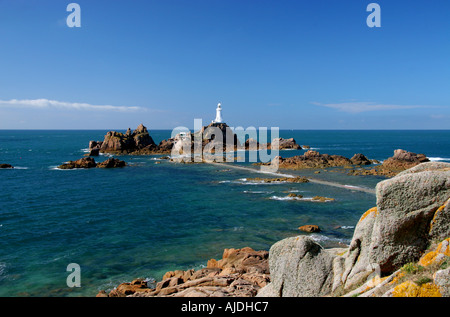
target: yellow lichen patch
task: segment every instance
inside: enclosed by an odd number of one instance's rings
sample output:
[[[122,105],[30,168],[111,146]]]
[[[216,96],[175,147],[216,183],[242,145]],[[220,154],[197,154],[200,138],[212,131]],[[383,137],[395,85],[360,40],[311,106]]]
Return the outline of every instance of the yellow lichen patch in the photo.
[[[372,213],[375,213],[376,216],[378,212],[377,209],[377,207],[374,207],[368,210],[361,216],[360,221],[360,222],[366,218],[366,217]]]
[[[442,295],[438,286],[432,283],[427,283],[420,286],[418,297],[442,297]]]
[[[415,283],[411,281],[408,281],[396,286],[393,291],[393,294],[392,292],[393,297],[416,297],[418,296],[420,287]]]
[[[434,251],[431,251],[422,256],[420,260],[419,261],[419,265],[421,265],[425,267],[435,263],[438,264],[444,260],[444,256],[442,255],[449,256],[450,256],[450,238],[447,238],[440,243]]]
[[[432,283],[426,283],[419,286],[415,283],[411,281],[407,281],[395,287],[392,293],[393,297],[442,297],[440,290],[438,286]]]

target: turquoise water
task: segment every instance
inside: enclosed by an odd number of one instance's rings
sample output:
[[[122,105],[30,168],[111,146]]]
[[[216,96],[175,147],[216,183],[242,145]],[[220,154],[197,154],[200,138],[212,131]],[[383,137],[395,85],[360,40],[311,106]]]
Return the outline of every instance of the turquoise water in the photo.
[[[224,248],[238,248],[249,246],[257,250],[268,250],[273,243],[286,237],[302,234],[296,229],[303,224],[318,224],[324,231],[311,236],[325,246],[335,246],[349,243],[354,227],[362,213],[376,204],[373,194],[311,183],[299,184],[254,184],[247,179],[262,176],[253,172],[206,164],[179,164],[155,160],[160,156],[126,156],[120,157],[131,165],[122,169],[59,170],[55,168],[66,161],[79,159],[84,155],[90,140],[102,140],[107,131],[2,131],[0,133],[0,163],[11,163],[16,169],[0,170],[0,296],[95,296],[100,289],[110,290],[122,282],[128,282],[137,277],[159,280],[166,271],[179,269],[200,268],[211,258],[220,258]],[[398,148],[425,154],[435,160],[450,162],[450,131],[280,131],[280,137],[294,137],[299,144],[307,144],[321,153],[338,154],[350,157],[356,153],[362,153],[372,159],[385,160]],[[315,174],[311,171],[290,172],[286,173],[312,176],[345,184],[374,188],[381,177],[351,177],[339,172]],[[71,263],[78,263],[81,268],[81,288],[68,288],[66,266]],[[318,195],[336,198],[332,203],[285,200],[288,192],[295,192],[307,197]],[[171,131],[149,131],[156,142],[169,137]],[[300,151],[281,151],[280,156],[290,156],[305,153]],[[95,158],[99,162],[108,157]]]

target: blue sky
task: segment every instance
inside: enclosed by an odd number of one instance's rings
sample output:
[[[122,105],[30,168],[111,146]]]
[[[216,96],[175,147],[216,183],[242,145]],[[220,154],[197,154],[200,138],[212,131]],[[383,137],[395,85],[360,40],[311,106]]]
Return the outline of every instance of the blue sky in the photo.
[[[214,119],[217,102],[222,102],[224,120],[231,126],[279,127],[283,129],[450,129],[450,0],[376,1],[381,7],[381,28],[369,28],[366,23],[368,4],[375,1],[353,0],[136,0],[83,0],[75,1],[53,0],[0,0],[0,129],[125,129],[142,123],[151,129],[172,129],[178,126],[193,127],[195,117],[207,123]],[[81,6],[81,28],[68,28],[66,7],[73,1]]]

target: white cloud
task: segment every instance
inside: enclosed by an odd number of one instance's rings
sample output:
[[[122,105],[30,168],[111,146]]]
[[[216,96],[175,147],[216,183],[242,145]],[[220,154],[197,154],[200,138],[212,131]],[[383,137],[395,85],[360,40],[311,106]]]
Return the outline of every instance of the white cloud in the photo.
[[[27,99],[21,100],[14,99],[10,100],[0,100],[0,107],[26,108],[41,109],[53,109],[76,110],[99,111],[107,111],[130,112],[141,111],[146,110],[146,108],[138,107],[123,106],[101,105],[93,105],[86,103],[79,103],[65,102],[53,100],[43,99]]]
[[[394,110],[398,109],[403,110],[407,109],[424,108],[429,106],[415,105],[401,105],[387,104],[383,104],[372,102],[351,102],[328,104],[323,104],[315,102],[311,103],[315,105],[336,109],[340,111],[351,113],[358,113],[370,111],[379,111]]]

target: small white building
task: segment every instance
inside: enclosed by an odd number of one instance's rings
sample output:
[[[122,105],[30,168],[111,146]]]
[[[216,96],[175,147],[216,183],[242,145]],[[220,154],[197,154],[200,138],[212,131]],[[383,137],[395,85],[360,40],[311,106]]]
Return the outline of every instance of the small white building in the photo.
[[[214,123],[223,123],[223,121],[221,113],[222,109],[221,107],[221,103],[218,103],[216,110],[216,116],[215,120],[211,121]]]

